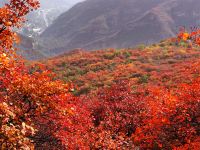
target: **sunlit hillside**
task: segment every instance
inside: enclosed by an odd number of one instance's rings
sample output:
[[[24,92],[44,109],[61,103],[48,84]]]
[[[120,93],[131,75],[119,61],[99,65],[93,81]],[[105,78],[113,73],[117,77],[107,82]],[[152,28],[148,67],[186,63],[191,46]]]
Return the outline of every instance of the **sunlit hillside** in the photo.
[[[56,77],[66,82],[71,82],[77,86],[77,89],[75,89],[75,94],[86,94],[92,92],[96,92],[100,88],[104,88],[109,87],[120,80],[128,80],[132,85],[133,90],[139,87],[141,88],[151,86],[156,86],[175,87],[179,83],[190,83],[192,79],[200,76],[198,70],[193,70],[196,66],[198,69],[198,65],[200,56],[200,50],[197,46],[192,48],[186,43],[177,43],[170,39],[168,40],[164,40],[157,44],[154,44],[150,46],[140,45],[134,48],[124,49],[108,49],[89,52],[85,50],[75,50],[69,53],[43,61],[42,61],[47,67],[47,68],[56,73]]]

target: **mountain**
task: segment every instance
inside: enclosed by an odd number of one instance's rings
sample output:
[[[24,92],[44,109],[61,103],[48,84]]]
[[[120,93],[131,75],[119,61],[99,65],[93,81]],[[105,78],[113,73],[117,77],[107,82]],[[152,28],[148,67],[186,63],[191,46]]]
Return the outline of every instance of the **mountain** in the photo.
[[[25,26],[20,30],[18,30],[19,33],[24,35],[26,36],[33,37],[37,36],[43,32],[58,16],[69,9],[75,4],[84,0],[39,0],[40,4],[40,8],[37,10],[29,13],[27,17],[26,15],[27,22],[23,25]],[[9,0],[1,0],[0,3],[0,7],[2,7],[5,3],[9,3]]]
[[[154,43],[164,38],[174,36],[178,30],[178,27],[183,26],[183,25],[188,27],[194,25],[198,25],[200,20],[200,1],[194,0],[130,0],[87,0],[76,5],[66,12],[61,15],[41,34],[40,39],[41,43],[45,48],[45,52],[52,55],[57,55],[72,49],[81,48],[90,50],[107,48],[111,47],[116,48],[132,47],[138,44],[145,43]]]
[[[40,47],[41,48],[35,39],[31,37],[26,36],[22,34],[18,34],[18,35],[20,38],[20,44],[15,46],[19,49],[18,50],[17,53],[25,58],[29,60],[36,60],[41,59],[46,57],[46,55],[40,51]]]
[[[27,22],[24,24],[24,28],[21,28],[23,29],[19,31],[20,33],[26,35],[30,37],[33,37],[37,36],[43,32],[58,16],[69,9],[75,4],[83,0],[44,0],[40,0],[40,8],[37,10],[30,13],[26,18],[27,18]]]
[[[16,29],[19,34],[21,41],[20,45],[16,45],[20,50],[18,53],[29,60],[36,59],[44,58],[46,56],[38,49],[42,49],[41,48],[38,43],[38,37],[60,14],[66,11],[72,7],[75,4],[84,0],[39,0],[40,2],[40,7],[39,9],[29,13],[26,17],[27,21],[20,30]],[[2,7],[5,3],[9,3],[9,0],[1,0],[0,3],[0,7]]]

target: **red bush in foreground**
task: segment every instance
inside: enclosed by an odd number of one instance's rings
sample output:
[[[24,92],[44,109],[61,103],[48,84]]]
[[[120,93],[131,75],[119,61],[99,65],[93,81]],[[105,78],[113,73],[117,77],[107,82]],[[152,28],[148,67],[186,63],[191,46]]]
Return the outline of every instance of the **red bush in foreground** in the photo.
[[[69,92],[70,86],[60,81],[54,81],[54,75],[48,71],[41,68],[34,72],[30,73],[26,68],[23,60],[19,59],[14,50],[13,44],[18,42],[17,34],[12,31],[12,28],[21,26],[21,24],[24,20],[24,17],[30,10],[38,8],[38,1],[28,0],[10,0],[10,2],[0,9],[0,149],[35,149],[33,147],[45,149],[75,149],[89,146],[90,142],[88,134],[91,128],[91,124],[89,112],[80,104],[78,99],[73,97]]]
[[[187,144],[191,144],[191,143],[199,138],[200,120],[200,115],[199,111],[200,107],[199,94],[200,84],[199,80],[195,80],[191,85],[181,85],[178,89],[173,91],[163,90],[152,90],[146,98],[146,104],[149,110],[147,114],[148,118],[149,119],[145,119],[144,123],[141,127],[137,128],[135,134],[133,135],[134,141],[140,145],[140,147],[147,148],[160,148],[166,149],[173,148]]]
[[[19,148],[34,147],[32,143],[38,148],[42,147],[47,149],[52,148],[63,148],[61,149],[69,148],[73,149],[74,148],[89,145],[88,135],[91,125],[89,112],[79,103],[78,99],[75,98],[68,92],[70,87],[66,84],[64,84],[60,81],[54,81],[50,72],[46,71],[35,72],[31,74],[28,73],[24,67],[24,65],[6,56],[6,54],[2,54],[0,58],[1,67],[0,68],[0,91],[1,131],[1,139],[0,143],[3,148],[10,149],[13,147]]]
[[[200,90],[200,80],[198,79],[191,84],[184,84],[177,87],[179,88],[168,90],[160,87],[158,88],[150,88],[144,91],[142,95],[141,91],[138,93],[131,93],[131,90],[127,83],[120,82],[108,90],[104,90],[98,94],[96,98],[92,98],[91,102],[89,105],[95,119],[94,123],[96,127],[95,130],[95,148],[120,149],[124,148],[130,149],[137,146],[143,149],[174,149],[182,147],[188,149],[185,147],[190,147],[193,149],[197,149],[200,145],[199,141],[200,129]]]

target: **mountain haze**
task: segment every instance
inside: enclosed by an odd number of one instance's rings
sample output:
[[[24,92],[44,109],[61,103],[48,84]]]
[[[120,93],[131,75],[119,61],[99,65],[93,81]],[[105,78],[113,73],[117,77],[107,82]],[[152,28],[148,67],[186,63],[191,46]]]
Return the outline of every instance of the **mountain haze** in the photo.
[[[24,27],[20,33],[30,36],[37,36],[37,35],[42,33],[58,16],[69,9],[74,5],[79,2],[84,0],[40,0],[40,8],[37,10],[30,13],[27,17],[27,21]]]
[[[58,16],[69,9],[74,5],[79,2],[83,1],[85,0],[39,0],[40,4],[40,6],[38,10],[31,12],[26,17],[27,21],[22,29],[17,32],[19,32],[25,36],[30,36],[28,37],[36,36],[44,31]],[[5,3],[9,3],[9,0],[1,0],[0,3],[0,7],[2,7]]]
[[[27,21],[23,24],[23,28],[17,29],[16,28],[16,32],[18,32],[21,39],[21,44],[16,46],[21,50],[17,52],[29,60],[43,58],[46,56],[39,50],[41,49],[40,45],[37,40],[39,35],[61,14],[69,9],[74,5],[79,2],[83,1],[85,0],[39,0],[40,2],[40,8],[37,10],[29,13],[26,17]],[[2,7],[5,3],[9,3],[9,0],[0,0],[0,7]]]
[[[194,0],[130,0],[87,0],[76,5],[66,12],[59,16],[41,35],[42,44],[45,48],[46,53],[50,53],[56,55],[72,49],[79,48],[87,49],[89,50],[113,47],[114,48],[120,48],[131,47],[143,43],[153,43],[165,38],[174,36],[178,30],[178,27],[183,26],[194,26],[199,24],[200,18],[200,1]]]

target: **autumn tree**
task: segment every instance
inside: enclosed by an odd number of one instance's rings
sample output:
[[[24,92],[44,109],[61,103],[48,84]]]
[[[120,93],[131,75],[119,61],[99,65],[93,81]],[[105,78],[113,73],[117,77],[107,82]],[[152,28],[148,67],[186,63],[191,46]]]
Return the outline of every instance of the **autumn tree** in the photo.
[[[11,0],[4,7],[0,8],[0,145],[1,149],[34,149],[35,147],[45,149],[74,149],[84,147],[88,147],[90,142],[88,133],[91,127],[90,114],[81,104],[78,99],[73,97],[69,92],[70,86],[60,81],[54,79],[54,75],[41,66],[40,65],[36,71],[30,73],[24,64],[24,61],[17,56],[13,44],[19,41],[17,34],[13,30],[13,28],[20,28],[25,20],[24,21],[24,16],[34,9],[39,8],[39,2],[35,0]]]
[[[114,85],[108,89],[101,89],[97,95],[92,97],[85,97],[84,101],[87,101],[88,106],[91,110],[94,120],[95,129],[93,131],[93,137],[94,141],[92,149],[133,149],[137,147],[143,150],[150,149],[178,149],[189,150],[187,149],[197,150],[200,144],[199,139],[200,120],[199,119],[200,114],[199,112],[200,106],[199,97],[200,79],[195,79],[191,84],[180,84],[174,89],[168,89],[161,86],[157,87],[152,86],[145,89],[138,89],[138,93],[131,90],[131,85],[126,81],[121,81]]]
[[[200,31],[199,27],[193,27],[189,29],[191,30],[186,29],[185,27],[181,27],[177,36],[177,38],[179,42],[181,41],[190,42],[191,46],[194,45],[198,45],[199,47],[200,43]]]
[[[139,145],[143,149],[176,149],[177,147],[185,145],[193,147],[192,145],[194,144],[194,150],[198,149],[199,143],[198,144],[199,138],[199,127],[200,129],[199,122],[200,124],[199,115],[200,115],[198,110],[200,109],[199,95],[198,93],[200,84],[199,79],[195,79],[191,84],[180,84],[177,89],[171,90],[166,89],[161,87],[157,88],[148,88],[148,95],[143,99],[146,99],[146,104],[148,107],[148,111],[144,115],[146,116],[143,121],[142,125],[136,129],[135,133],[132,135],[134,139],[134,143]]]
[[[13,92],[8,87],[12,85],[11,80],[12,76],[16,76],[16,72],[20,72],[22,69],[15,61],[15,54],[14,50],[13,45],[18,39],[17,34],[11,30],[15,27],[20,27],[24,19],[23,17],[32,9],[36,9],[40,4],[36,1],[22,1],[10,0],[4,7],[0,8],[0,75],[1,73],[0,80],[0,93],[1,97],[0,101],[1,119],[0,125],[1,129],[1,137],[0,144],[2,149],[22,148],[26,148],[28,147],[32,149],[33,145],[30,139],[24,134],[33,134],[35,130],[29,125],[25,122],[20,120],[21,115],[19,114],[24,112],[20,110],[20,106],[15,105],[12,101],[17,102],[17,97],[15,101],[10,99],[9,92]]]

